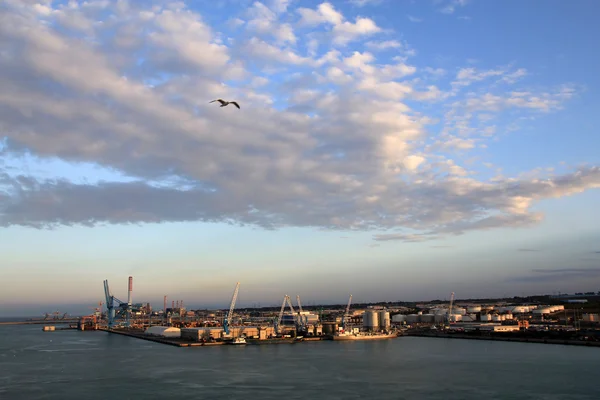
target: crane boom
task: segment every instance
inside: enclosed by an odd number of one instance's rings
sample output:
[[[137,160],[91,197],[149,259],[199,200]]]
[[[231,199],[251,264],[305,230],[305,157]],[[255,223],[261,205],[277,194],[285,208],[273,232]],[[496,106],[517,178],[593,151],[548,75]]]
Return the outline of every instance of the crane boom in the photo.
[[[352,295],[350,295],[348,303],[345,311],[345,315],[348,315],[349,313],[351,303],[352,299]]]
[[[455,293],[453,292],[452,291],[451,295],[449,307],[448,316],[448,323],[450,323],[450,317],[451,319],[453,305]]]
[[[231,323],[234,309],[239,289],[240,283],[241,282],[237,282],[232,298],[230,305],[229,311],[225,317],[223,325],[225,333],[229,335],[229,324]]]
[[[277,319],[275,322],[275,327],[276,333],[279,333],[281,324],[282,323],[283,315],[286,303],[287,297],[289,296],[285,295],[283,300],[281,308]]]
[[[297,295],[297,300],[299,312],[302,313],[303,311],[301,304],[300,297],[301,296]]]

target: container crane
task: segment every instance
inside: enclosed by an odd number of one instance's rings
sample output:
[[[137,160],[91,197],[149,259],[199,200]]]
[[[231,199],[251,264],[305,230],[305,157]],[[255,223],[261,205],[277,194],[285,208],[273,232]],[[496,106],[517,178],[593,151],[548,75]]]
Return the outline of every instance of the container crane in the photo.
[[[223,325],[224,331],[226,335],[229,335],[230,333],[229,327],[232,321],[233,313],[238,293],[240,284],[241,283],[237,282],[232,298],[230,305],[229,311],[228,312],[224,319]]]

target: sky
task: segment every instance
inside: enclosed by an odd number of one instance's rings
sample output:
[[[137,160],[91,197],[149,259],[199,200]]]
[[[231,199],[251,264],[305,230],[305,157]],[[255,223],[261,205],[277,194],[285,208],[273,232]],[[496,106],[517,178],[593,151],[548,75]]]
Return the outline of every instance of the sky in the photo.
[[[303,304],[345,304],[352,293],[354,302],[401,301],[465,298],[600,290],[600,134],[600,99],[598,1],[369,0],[319,1],[306,0],[140,1],[62,1],[4,0],[0,5],[0,278],[0,316],[40,315],[46,312],[86,312],[104,300],[102,281],[107,279],[116,298],[127,300],[127,276],[133,276],[133,302],[150,302],[160,310],[164,295],[196,308],[227,307],[236,283],[240,282],[238,307],[280,305],[284,295],[301,296]],[[240,109],[208,102],[216,98],[239,101]]]

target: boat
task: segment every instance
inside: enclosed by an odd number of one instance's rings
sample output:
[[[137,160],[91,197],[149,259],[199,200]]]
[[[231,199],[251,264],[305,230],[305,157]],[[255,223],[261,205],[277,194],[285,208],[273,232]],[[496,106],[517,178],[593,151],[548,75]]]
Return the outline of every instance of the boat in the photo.
[[[393,331],[385,333],[372,332],[360,332],[356,333],[348,332],[341,332],[333,335],[331,340],[338,341],[343,341],[366,340],[376,340],[389,339],[398,337],[398,333]]]
[[[246,339],[243,337],[239,337],[235,338],[229,342],[228,343],[228,344],[237,345],[243,345],[247,344]]]

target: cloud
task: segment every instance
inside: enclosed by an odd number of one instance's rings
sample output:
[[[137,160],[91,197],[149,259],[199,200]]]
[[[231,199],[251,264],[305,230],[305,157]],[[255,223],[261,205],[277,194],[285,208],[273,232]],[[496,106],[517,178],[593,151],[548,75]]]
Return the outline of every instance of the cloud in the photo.
[[[424,241],[433,240],[437,238],[431,235],[423,234],[397,234],[382,234],[374,235],[373,239],[376,241],[392,241],[415,242],[420,242]]]
[[[423,21],[423,19],[419,18],[409,15],[406,17],[408,18],[410,22],[418,23]]]
[[[437,10],[445,14],[453,14],[458,7],[462,7],[466,6],[469,2],[469,0],[442,0],[437,2],[440,3],[440,8]]]
[[[381,4],[384,0],[349,0],[350,3],[358,7],[363,7],[369,5],[377,5]]]
[[[595,267],[591,268],[572,268],[550,269],[532,269],[533,275],[519,276],[507,279],[508,282],[515,282],[520,283],[531,282],[535,283],[546,282],[562,282],[575,279],[597,279],[600,275],[600,267]]]
[[[324,2],[317,6],[316,10],[305,8],[298,8],[297,12],[302,16],[298,26],[317,26],[323,24],[332,25],[332,36],[333,44],[340,45],[345,45],[357,39],[362,36],[369,36],[383,31],[371,18],[357,16],[354,23],[345,20],[344,16],[338,11],[329,2]]]
[[[405,51],[408,47],[395,37],[352,48],[353,39],[364,39],[379,29],[373,20],[346,17],[327,2],[314,9],[294,9],[295,2],[275,1],[256,3],[239,13],[250,36],[228,32],[228,24],[214,28],[203,15],[182,5],[156,6],[143,2],[117,3],[88,2],[72,8],[65,4],[41,5],[12,0],[6,2],[0,18],[0,88],[0,129],[4,137],[0,170],[0,225],[44,228],[66,225],[136,224],[181,221],[202,221],[252,225],[272,229],[287,226],[376,231],[375,241],[423,241],[477,230],[531,226],[544,218],[532,208],[540,200],[563,197],[600,187],[600,167],[587,164],[560,174],[544,170],[533,175],[481,180],[460,155],[485,144],[494,131],[489,123],[508,109],[526,116],[559,111],[577,92],[568,85],[543,90],[525,89],[505,91],[506,84],[529,77],[511,66],[499,74],[461,68],[452,81],[431,83],[444,77],[444,70],[408,63],[404,56],[381,58],[373,51],[384,48]],[[83,165],[95,165],[114,178],[103,181],[91,177],[86,181],[28,171],[27,162],[59,159],[75,169]],[[207,103],[217,97],[237,99],[242,110]],[[331,40],[309,48],[324,26]],[[294,36],[276,34],[285,22],[294,27]]]
[[[518,249],[517,251],[522,252],[536,252],[540,251],[536,249],[520,248],[522,249]]]

